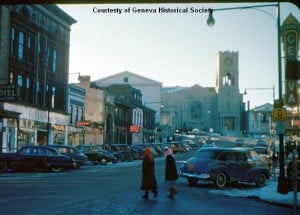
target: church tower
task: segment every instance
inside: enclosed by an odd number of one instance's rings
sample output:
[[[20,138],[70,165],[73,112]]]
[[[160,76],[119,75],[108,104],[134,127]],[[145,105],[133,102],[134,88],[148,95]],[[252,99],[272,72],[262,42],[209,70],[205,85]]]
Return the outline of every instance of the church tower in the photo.
[[[218,52],[217,54],[216,65],[217,63],[216,91],[218,95],[217,104],[217,111],[219,115],[219,128],[221,133],[235,135],[240,132],[241,117],[242,107],[242,96],[239,92],[239,81],[238,58],[238,52],[224,51],[226,52]]]

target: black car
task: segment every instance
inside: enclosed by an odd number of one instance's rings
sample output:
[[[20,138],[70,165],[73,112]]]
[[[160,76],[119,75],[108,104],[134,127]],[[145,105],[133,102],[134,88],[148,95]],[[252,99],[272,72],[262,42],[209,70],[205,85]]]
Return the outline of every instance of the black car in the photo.
[[[49,170],[55,172],[59,172],[65,169],[74,169],[76,165],[76,161],[69,156],[63,155],[55,149],[51,147],[45,146],[24,146],[15,153],[0,153],[0,172],[4,172],[8,169],[19,170],[42,171],[47,171]]]
[[[165,144],[167,145],[167,146],[172,149],[173,153],[180,153],[187,152],[187,148],[181,143],[183,142],[177,141],[171,141]]]
[[[72,146],[60,144],[57,144],[53,145],[49,145],[49,146],[54,148],[58,150],[61,154],[67,155],[73,158],[76,162],[76,168],[79,169],[81,165],[86,165],[90,163],[90,162],[85,154],[81,152],[76,148]]]
[[[214,182],[218,188],[222,188],[226,186],[228,182],[255,182],[257,186],[261,187],[265,185],[266,180],[270,175],[269,169],[267,165],[257,160],[253,159],[247,151],[239,148],[232,148],[210,147],[199,149],[184,165],[180,170],[180,176],[185,177],[190,185],[196,185],[199,180],[208,181]]]
[[[82,145],[76,146],[76,148],[87,156],[89,161],[93,163],[94,164],[99,164],[104,165],[110,162],[113,163],[117,163],[118,161],[116,157],[111,153],[109,151],[103,150],[100,146],[92,144],[86,144]]]
[[[131,147],[127,144],[108,144],[104,146],[103,147],[103,148],[109,151],[115,155],[118,159],[120,161],[131,161],[135,160],[140,159],[140,158],[139,154],[135,151],[131,149]]]

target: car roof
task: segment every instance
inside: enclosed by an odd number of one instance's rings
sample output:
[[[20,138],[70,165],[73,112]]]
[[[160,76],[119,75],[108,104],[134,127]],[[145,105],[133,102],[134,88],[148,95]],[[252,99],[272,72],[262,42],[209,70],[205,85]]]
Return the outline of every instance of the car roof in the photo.
[[[33,146],[24,146],[20,149],[33,148],[41,148],[51,150],[55,150],[55,151],[57,150],[50,146],[39,146],[33,145],[35,146],[31,145]]]
[[[230,148],[224,147],[204,147],[206,148],[201,148],[198,150],[205,151],[230,151],[234,152],[232,151],[237,152],[246,152],[250,150],[251,150],[251,148],[237,147]]]
[[[75,148],[75,147],[67,145],[57,144],[52,144],[54,145],[49,145],[49,147],[58,147],[56,148],[60,147],[71,148]]]

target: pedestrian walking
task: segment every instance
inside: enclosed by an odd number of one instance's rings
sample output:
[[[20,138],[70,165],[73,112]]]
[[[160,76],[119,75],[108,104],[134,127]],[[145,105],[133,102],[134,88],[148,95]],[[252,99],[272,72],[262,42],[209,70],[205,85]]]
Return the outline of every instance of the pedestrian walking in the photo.
[[[178,178],[178,174],[176,166],[175,158],[173,152],[171,148],[168,148],[165,154],[166,161],[165,170],[165,180],[168,182],[169,186],[169,193],[168,198],[169,198],[173,199],[176,194],[178,194],[178,192],[175,188],[174,183]]]
[[[151,151],[149,147],[146,147],[144,151],[144,153],[142,163],[142,179],[141,190],[143,190],[146,192],[145,193],[142,197],[143,199],[148,200],[149,196],[149,191],[151,191],[154,195],[155,199],[157,197],[158,193],[157,188],[157,184],[155,174],[155,167],[153,155],[152,156]]]

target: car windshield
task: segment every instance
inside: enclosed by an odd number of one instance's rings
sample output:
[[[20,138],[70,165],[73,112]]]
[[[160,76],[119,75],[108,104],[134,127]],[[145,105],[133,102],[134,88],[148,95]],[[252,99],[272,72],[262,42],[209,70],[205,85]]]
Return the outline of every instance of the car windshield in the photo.
[[[194,157],[201,159],[213,159],[215,155],[216,154],[212,151],[201,151],[201,150],[197,152],[194,154]]]
[[[84,151],[99,151],[99,148],[95,146],[86,146],[88,147],[84,147],[83,150]]]
[[[254,148],[255,151],[259,154],[267,154],[267,149],[265,148]]]

